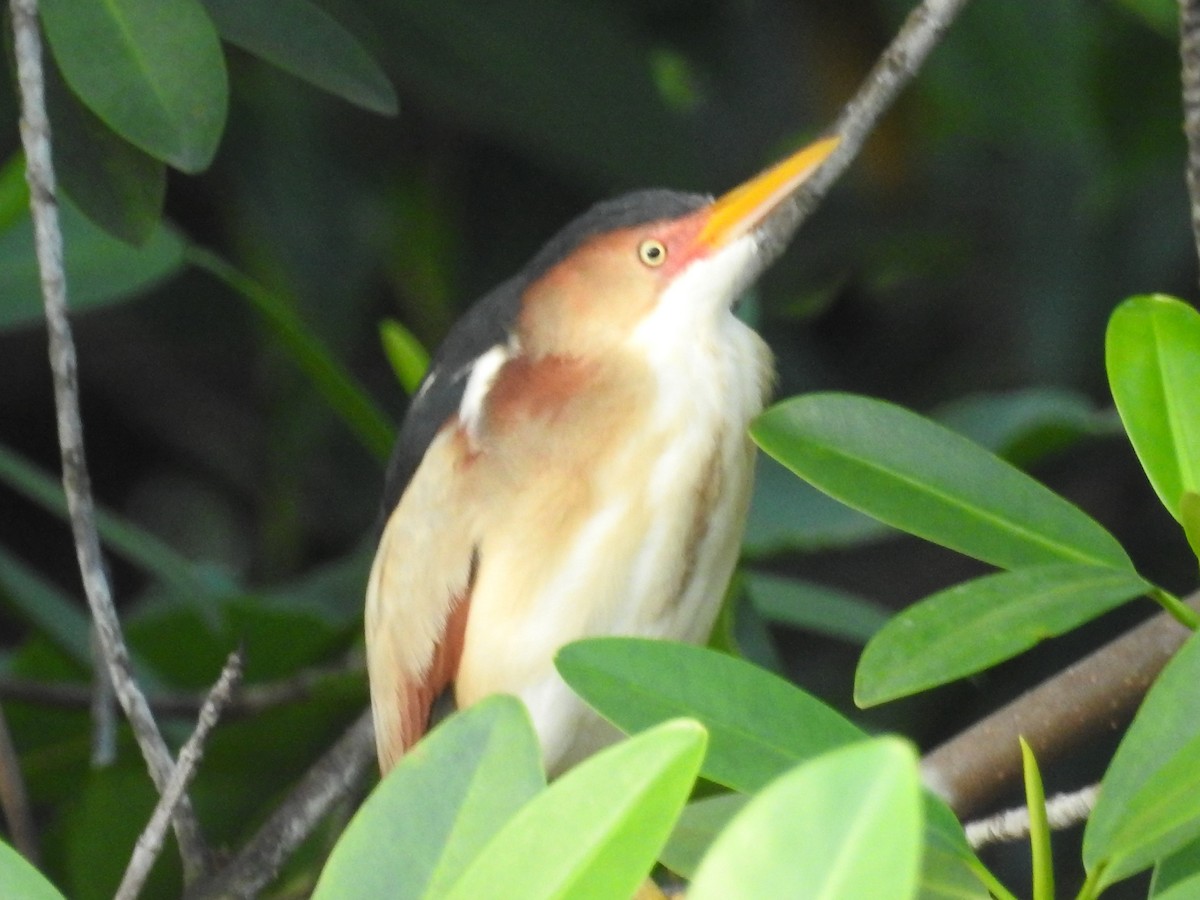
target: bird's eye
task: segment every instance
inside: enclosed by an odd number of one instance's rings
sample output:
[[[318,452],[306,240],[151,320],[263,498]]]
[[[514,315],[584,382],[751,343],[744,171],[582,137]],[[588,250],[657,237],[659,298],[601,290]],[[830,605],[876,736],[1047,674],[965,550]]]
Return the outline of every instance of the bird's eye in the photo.
[[[655,239],[645,239],[638,246],[638,256],[642,263],[651,267],[658,267],[665,263],[667,256],[667,251],[665,246],[662,242]]]

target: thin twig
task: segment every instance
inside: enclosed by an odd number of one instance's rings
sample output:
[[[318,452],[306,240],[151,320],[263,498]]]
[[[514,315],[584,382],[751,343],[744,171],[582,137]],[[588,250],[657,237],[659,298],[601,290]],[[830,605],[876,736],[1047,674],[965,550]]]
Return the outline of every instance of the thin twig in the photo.
[[[114,763],[117,752],[117,742],[116,699],[112,681],[108,674],[103,648],[100,641],[98,628],[93,624],[90,630],[90,642],[92,650],[93,672],[89,707],[93,724],[92,733],[91,760],[93,767],[102,768]]]
[[[1005,789],[1019,782],[1023,771],[1017,735],[1024,735],[1043,763],[1059,757],[1104,731],[1116,730],[1127,721],[1152,682],[1191,632],[1166,613],[1159,614],[1032,689],[927,754],[921,762],[925,782],[962,817],[980,813]],[[1200,609],[1200,592],[1184,600],[1192,609]]]
[[[195,775],[204,751],[207,738],[229,702],[243,672],[243,658],[240,650],[230,654],[216,683],[205,698],[194,731],[179,753],[178,760],[166,787],[163,791],[147,825],[137,842],[125,873],[113,900],[134,900],[140,892],[160,852],[168,825],[175,807],[181,800],[187,787]]]
[[[1188,153],[1186,179],[1190,197],[1193,237],[1198,257],[1200,257],[1200,2],[1196,0],[1179,0],[1181,72],[1184,131],[1187,139]]]
[[[193,886],[185,896],[185,900],[206,900],[210,898],[255,898],[274,878],[282,865],[328,813],[360,784],[376,758],[371,713],[368,709],[309,770],[284,801],[229,864],[210,878]]]
[[[1011,842],[1023,839],[1029,835],[1030,823],[1028,807],[1017,807],[980,820],[967,823],[965,830],[968,842],[972,848],[977,850],[991,844]],[[1051,830],[1064,830],[1086,821],[1094,807],[1099,793],[1099,784],[1094,784],[1074,792],[1058,794],[1046,800],[1047,819]]]
[[[114,687],[159,792],[164,789],[173,768],[172,758],[132,673],[104,565],[94,521],[94,507],[85,455],[79,408],[76,353],[67,313],[63,249],[51,152],[50,126],[46,111],[37,0],[10,0],[22,115],[20,124],[46,320],[65,490],[84,589]],[[185,798],[176,808],[175,825],[187,878],[193,878],[206,870],[207,854],[191,805]]]
[[[36,864],[39,857],[37,835],[20,766],[20,760],[13,743],[2,708],[0,708],[0,808],[3,812],[12,844],[26,859]]]
[[[238,685],[222,714],[222,719],[231,720],[252,717],[277,707],[311,698],[318,687],[331,677],[359,674],[363,671],[361,666],[337,665],[311,668],[284,679],[252,685]],[[18,701],[39,705],[72,709],[85,709],[90,706],[92,689],[83,683],[49,682],[15,676],[0,675],[0,701]],[[160,691],[148,695],[147,700],[156,715],[172,717],[196,715],[205,703],[205,694],[188,691]]]
[[[867,138],[901,92],[921,69],[930,53],[940,42],[956,17],[970,0],[924,0],[910,14],[898,33],[880,57],[852,99],[846,104],[830,132],[841,137],[839,146],[797,193],[793,202],[796,228],[812,214],[833,184],[837,181],[857,156]]]

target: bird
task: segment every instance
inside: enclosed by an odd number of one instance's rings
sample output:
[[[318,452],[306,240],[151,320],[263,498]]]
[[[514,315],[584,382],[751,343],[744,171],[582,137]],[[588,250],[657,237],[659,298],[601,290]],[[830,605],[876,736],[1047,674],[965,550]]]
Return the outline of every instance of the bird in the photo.
[[[617,733],[570,690],[554,668],[555,653],[571,640],[617,634],[701,643],[709,634],[737,560],[751,493],[755,455],[747,426],[766,404],[774,382],[773,359],[764,341],[734,315],[735,303],[787,246],[799,220],[795,194],[840,143],[835,135],[811,143],[718,198],[659,189],[639,191],[599,203],[563,228],[521,270],[472,305],[437,349],[403,419],[386,475],[379,541],[367,584],[364,618],[368,675],[380,770],[386,774],[427,731],[435,704],[446,693],[460,709],[498,692],[519,696],[529,712],[549,775],[558,775],[616,738]]]

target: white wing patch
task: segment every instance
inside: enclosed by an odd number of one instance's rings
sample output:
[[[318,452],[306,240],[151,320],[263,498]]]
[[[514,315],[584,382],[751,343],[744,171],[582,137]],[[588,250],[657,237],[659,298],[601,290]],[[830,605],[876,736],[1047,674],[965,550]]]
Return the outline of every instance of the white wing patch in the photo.
[[[478,357],[462,371],[470,371],[459,408],[459,421],[473,443],[478,440],[484,402],[500,369],[511,358],[511,350],[507,345],[497,344]]]

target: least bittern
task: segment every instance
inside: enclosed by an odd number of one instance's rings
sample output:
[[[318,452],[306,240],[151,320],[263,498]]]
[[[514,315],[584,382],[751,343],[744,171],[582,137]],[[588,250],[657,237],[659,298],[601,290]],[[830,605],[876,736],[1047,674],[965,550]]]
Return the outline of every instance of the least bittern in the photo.
[[[549,771],[559,772],[610,739],[613,732],[558,677],[552,659],[562,644],[591,635],[636,635],[696,642],[706,639],[735,564],[749,501],[755,456],[746,425],[762,408],[773,380],[771,355],[763,341],[731,313],[736,300],[782,251],[796,226],[793,196],[838,143],[833,137],[816,142],[718,199],[661,190],[635,193],[599,204],[564,228],[522,271],[483,297],[449,333],[418,390],[401,428],[387,477],[386,521],[366,593],[366,642],[379,760],[385,773],[426,730],[433,701],[448,687],[460,708],[498,691],[517,695],[528,705]]]

